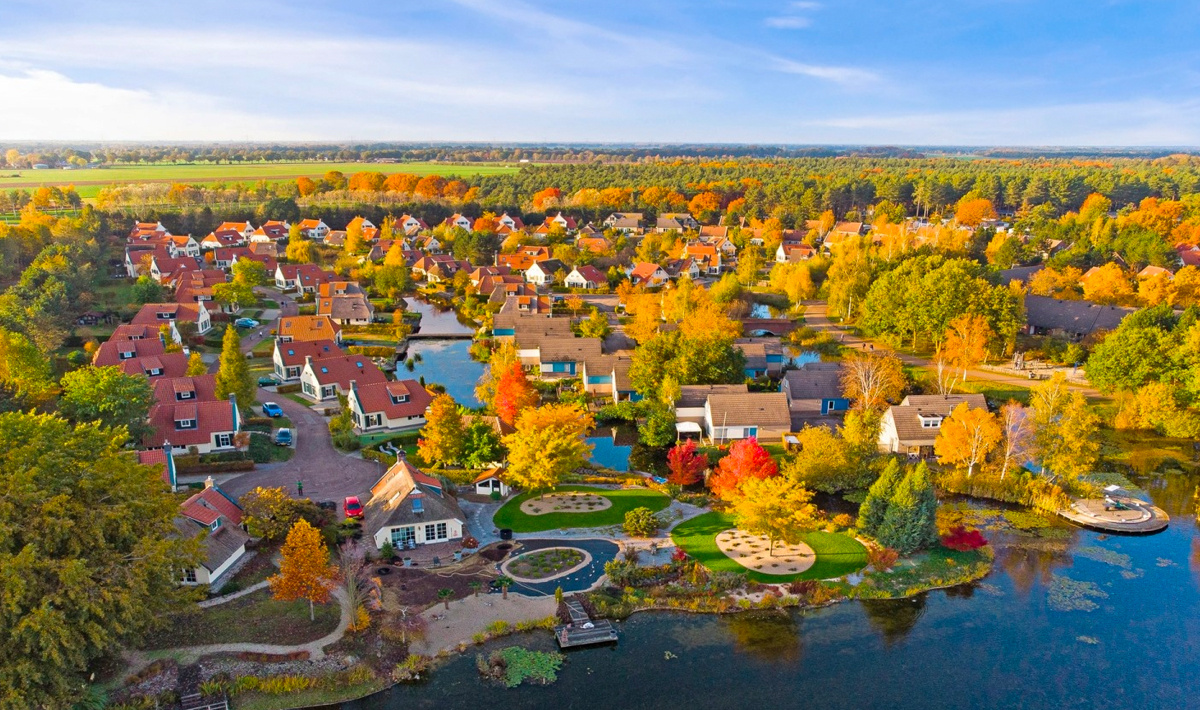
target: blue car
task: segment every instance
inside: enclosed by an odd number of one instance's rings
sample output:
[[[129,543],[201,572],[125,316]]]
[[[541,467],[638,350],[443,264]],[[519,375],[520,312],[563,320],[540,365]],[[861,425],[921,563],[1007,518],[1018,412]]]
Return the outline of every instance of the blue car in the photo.
[[[262,410],[264,415],[275,418],[276,417],[283,417],[283,411],[279,405],[273,402],[268,402],[263,404]]]
[[[234,321],[234,325],[239,328],[253,328],[260,326],[259,321],[249,318],[240,318]]]

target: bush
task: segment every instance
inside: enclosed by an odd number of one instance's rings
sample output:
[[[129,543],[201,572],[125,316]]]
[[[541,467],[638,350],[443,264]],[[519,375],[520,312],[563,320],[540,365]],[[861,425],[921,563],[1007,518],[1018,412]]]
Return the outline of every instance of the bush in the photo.
[[[660,522],[653,512],[648,507],[638,507],[627,512],[624,519],[623,528],[626,533],[635,537],[652,537],[660,527]]]
[[[897,561],[899,557],[899,553],[895,550],[890,548],[873,545],[869,545],[867,553],[868,564],[878,571],[885,572],[891,569]]]
[[[600,408],[595,415],[595,419],[597,423],[602,423],[616,421],[625,421],[630,422],[635,420],[637,416],[637,406],[632,402],[627,400],[612,404],[606,405]]]
[[[962,526],[952,529],[947,535],[941,536],[941,543],[944,547],[961,552],[972,551],[985,546],[989,543],[978,530],[968,530]]]
[[[276,388],[276,392],[280,394],[296,393],[300,392],[302,388],[300,383],[279,384]]]
[[[369,357],[375,357],[392,358],[396,353],[395,348],[384,346],[369,346],[353,345],[348,347],[349,353],[363,355]]]

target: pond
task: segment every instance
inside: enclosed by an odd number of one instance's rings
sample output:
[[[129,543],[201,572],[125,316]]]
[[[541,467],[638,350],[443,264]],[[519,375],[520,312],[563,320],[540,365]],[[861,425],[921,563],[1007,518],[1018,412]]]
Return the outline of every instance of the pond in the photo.
[[[401,379],[419,379],[423,376],[426,383],[436,383],[444,386],[449,394],[460,404],[473,408],[483,405],[475,396],[475,387],[487,366],[470,358],[469,349],[472,341],[465,339],[410,339],[406,357],[414,359],[414,368],[410,372],[403,362],[397,363],[396,378]],[[420,362],[415,362],[416,355],[420,355]]]
[[[614,427],[599,425],[591,436],[587,436],[587,442],[593,446],[593,451],[591,459],[593,463],[616,471],[625,472],[630,470],[629,460],[636,440],[636,431],[632,426]]]
[[[1189,473],[1139,475],[1136,482],[1173,517],[1169,530],[1151,537],[1118,537],[1077,529],[1047,518],[1039,535],[990,535],[997,552],[995,568],[983,582],[896,601],[850,602],[804,613],[760,612],[723,616],[643,612],[620,624],[619,645],[570,652],[556,685],[507,690],[485,685],[477,676],[473,651],[446,664],[419,686],[402,686],[344,707],[355,709],[504,707],[593,709],[686,707],[695,710],[753,707],[856,708],[1179,708],[1200,706],[1200,576],[1200,543],[1191,496],[1200,477]],[[543,633],[522,642],[544,647],[551,639]]]
[[[406,310],[421,314],[421,318],[419,332],[424,336],[444,336],[471,335],[475,333],[475,328],[460,321],[457,312],[452,309],[443,309],[434,304],[414,298],[405,299]]]
[[[775,319],[788,317],[788,311],[765,303],[753,303],[751,306],[749,317],[756,319]]]

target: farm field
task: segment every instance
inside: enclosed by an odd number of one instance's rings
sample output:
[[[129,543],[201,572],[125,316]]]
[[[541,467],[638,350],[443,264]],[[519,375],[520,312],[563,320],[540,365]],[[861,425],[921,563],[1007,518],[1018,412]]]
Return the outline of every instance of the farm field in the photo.
[[[63,186],[74,184],[82,198],[95,197],[101,188],[112,184],[158,182],[182,182],[195,184],[218,182],[240,182],[260,180],[279,181],[305,176],[316,178],[331,170],[341,171],[348,176],[358,171],[373,171],[387,174],[405,172],[423,175],[430,174],[466,176],[513,173],[520,168],[515,165],[490,163],[458,164],[423,162],[399,163],[323,162],[275,162],[277,163],[215,164],[210,163],[125,165],[74,170],[4,170],[0,175],[0,189],[31,188],[54,185]]]

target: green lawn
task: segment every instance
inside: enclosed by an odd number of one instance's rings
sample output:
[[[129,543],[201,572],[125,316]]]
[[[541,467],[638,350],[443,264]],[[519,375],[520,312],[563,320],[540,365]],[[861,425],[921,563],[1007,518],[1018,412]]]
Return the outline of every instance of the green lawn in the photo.
[[[626,512],[638,507],[646,507],[656,512],[667,507],[671,501],[666,495],[649,489],[626,489],[614,490],[578,485],[563,485],[556,488],[555,492],[572,491],[584,491],[607,498],[612,502],[612,506],[600,511],[584,513],[551,513],[534,516],[526,514],[520,510],[521,503],[538,495],[530,492],[520,494],[509,501],[497,511],[494,517],[494,525],[499,528],[510,528],[516,532],[537,532],[565,528],[598,527],[623,523]]]
[[[249,642],[287,645],[303,643],[320,638],[336,629],[340,616],[340,609],[336,600],[315,607],[316,621],[309,620],[309,605],[306,601],[284,602],[272,600],[270,590],[261,590],[227,603],[205,609],[195,607],[191,610],[172,616],[165,627],[148,638],[141,648],[156,649],[223,643]]]
[[[804,535],[803,539],[816,553],[817,559],[813,566],[802,573],[786,575],[772,575],[749,570],[727,556],[718,548],[715,539],[720,532],[736,527],[732,516],[722,512],[711,512],[681,523],[672,530],[672,540],[703,565],[713,571],[728,571],[747,574],[750,580],[767,583],[777,583],[808,579],[829,579],[839,577],[863,568],[867,562],[866,548],[852,537],[841,533],[814,532]]]

